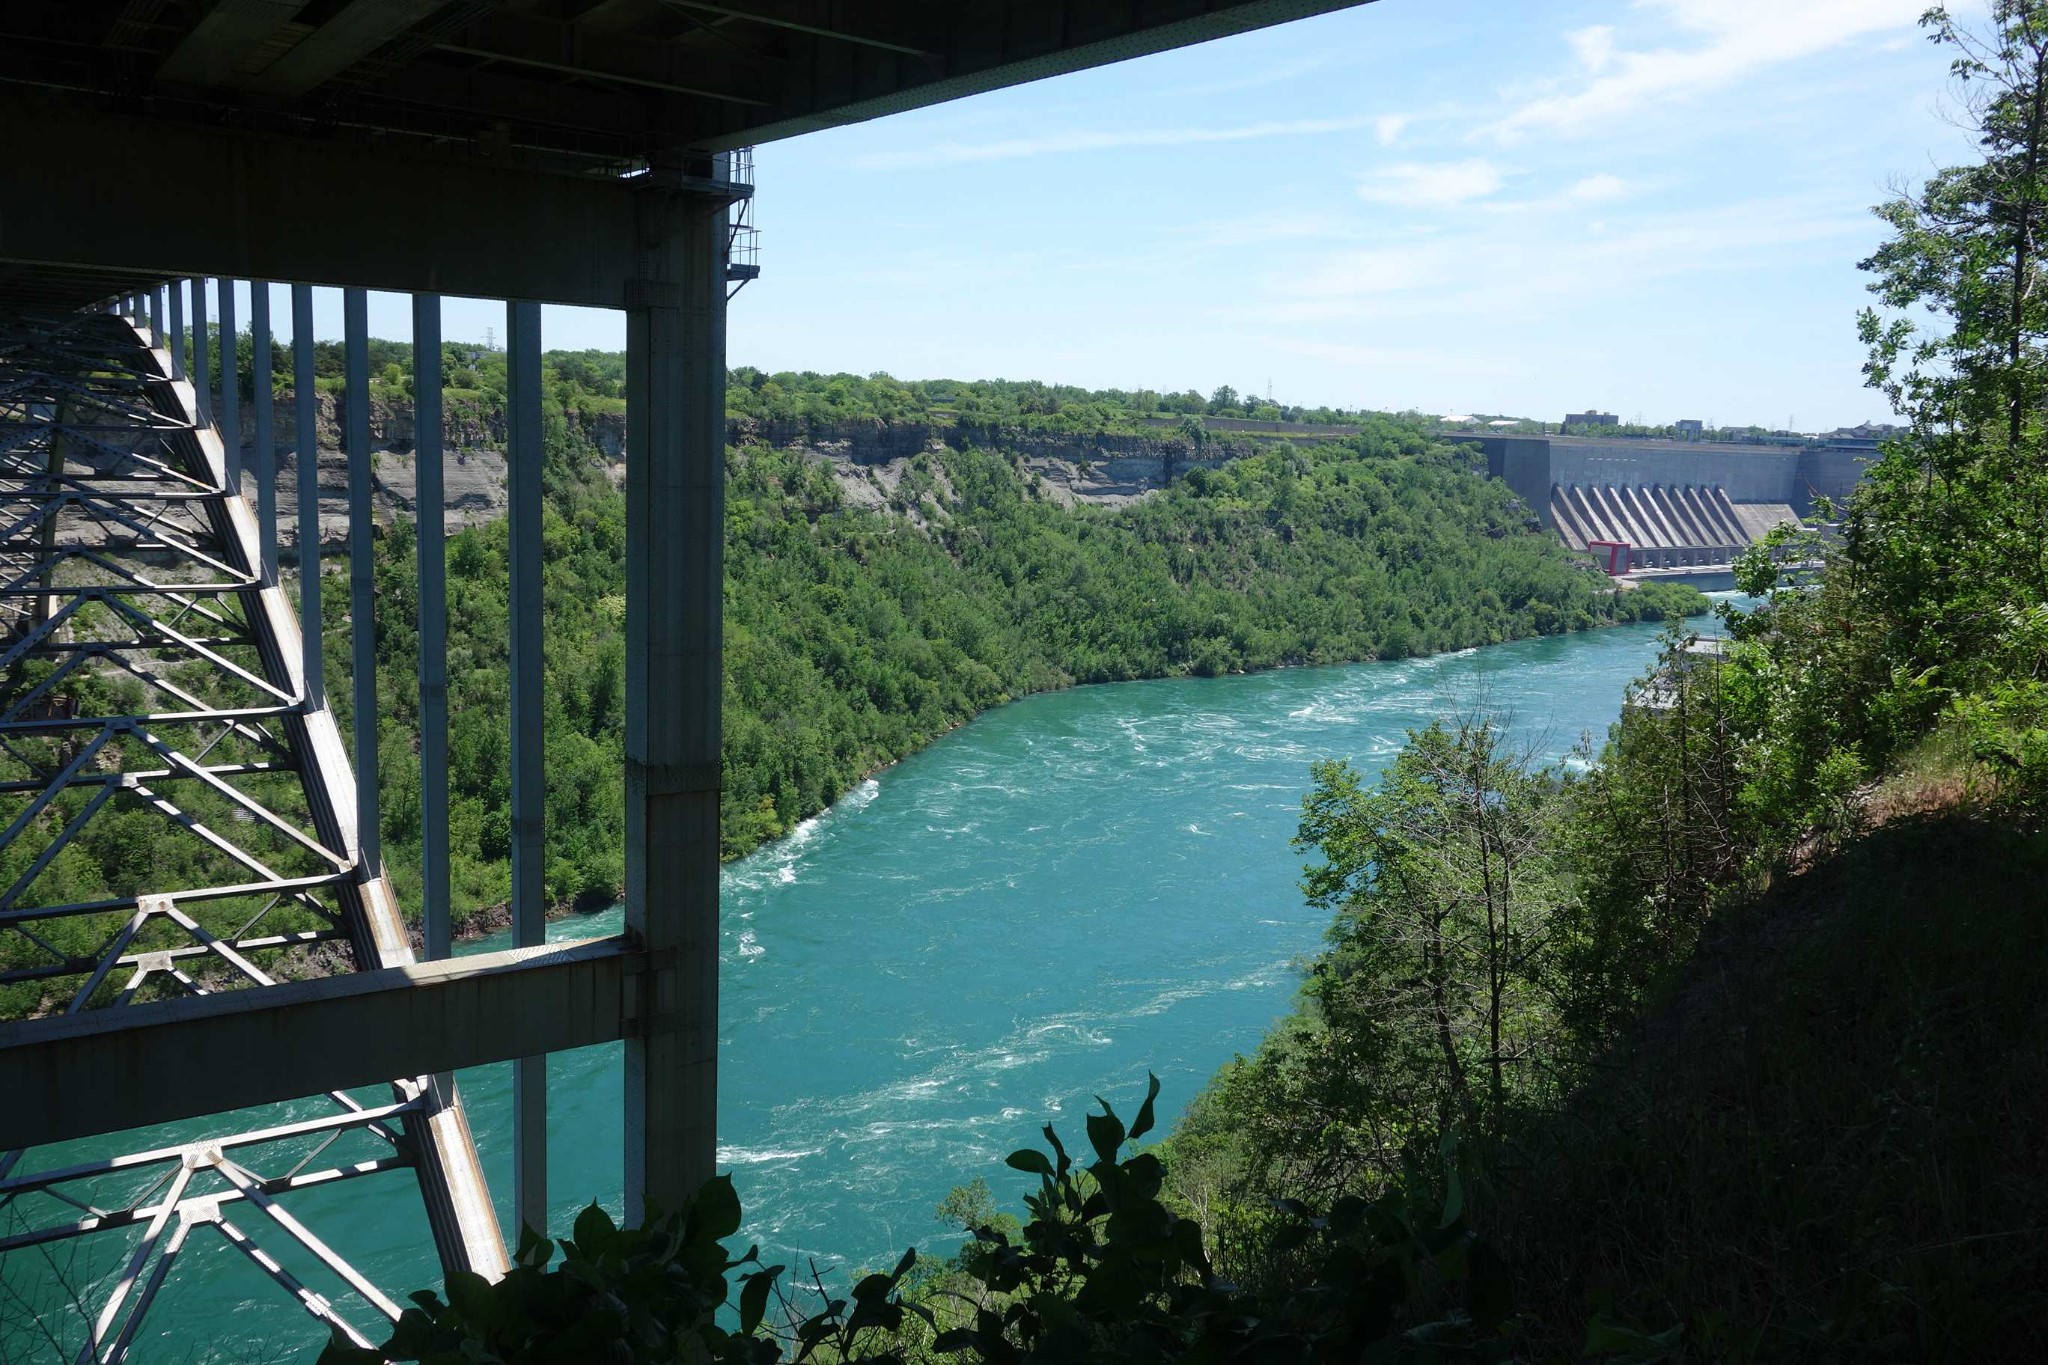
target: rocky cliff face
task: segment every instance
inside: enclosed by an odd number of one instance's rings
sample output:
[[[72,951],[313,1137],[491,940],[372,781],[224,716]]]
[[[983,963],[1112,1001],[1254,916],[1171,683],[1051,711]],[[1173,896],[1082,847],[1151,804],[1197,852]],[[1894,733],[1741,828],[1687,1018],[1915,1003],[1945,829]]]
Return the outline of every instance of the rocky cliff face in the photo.
[[[444,465],[445,519],[451,531],[503,517],[507,506],[504,415],[501,407],[456,400],[444,410]],[[410,400],[376,397],[370,405],[370,431],[374,465],[373,497],[380,521],[398,513],[410,518],[416,511],[415,406]],[[329,553],[347,544],[346,463],[341,450],[342,401],[339,394],[320,393],[315,400],[322,547]],[[278,457],[279,538],[282,545],[296,552],[299,469],[296,400],[286,395],[274,403],[273,425]],[[623,476],[624,420],[620,413],[578,414],[573,415],[585,436]],[[253,463],[254,414],[251,404],[241,404],[240,428],[245,466]]]
[[[1214,437],[1198,449],[1177,434],[1077,434],[880,421],[814,425],[733,419],[728,424],[728,442],[798,449],[832,465],[843,492],[854,505],[882,507],[916,456],[970,443],[1014,450],[1042,496],[1062,504],[1128,504],[1194,467],[1213,467],[1259,448],[1249,437]],[[455,399],[446,405],[444,485],[447,525],[453,530],[503,517],[507,505],[504,416],[499,406]],[[375,501],[380,519],[416,513],[415,406],[409,400],[376,396],[369,407]],[[329,553],[347,543],[346,464],[340,449],[341,395],[321,392],[315,399],[322,545]],[[279,462],[277,503],[281,544],[295,551],[298,467],[296,402],[288,395],[275,401],[273,422]],[[625,421],[617,412],[572,412],[569,419],[604,460],[614,481],[624,478]],[[245,402],[240,413],[245,465],[253,462],[254,410]]]
[[[1193,467],[1213,468],[1259,448],[1249,437],[1211,438],[1199,449],[1178,434],[1103,434],[1049,433],[997,427],[946,427],[917,423],[840,423],[827,426],[732,419],[727,439],[736,445],[755,440],[781,448],[794,448],[831,462],[843,493],[855,506],[885,506],[915,456],[972,444],[1014,451],[1044,497],[1061,504],[1092,503],[1116,506],[1135,501]]]
[[[504,409],[495,403],[480,402],[456,396],[444,405],[444,441],[448,452],[503,449],[505,437]],[[415,405],[410,399],[373,396],[369,414],[373,450],[410,454],[416,441]],[[570,417],[587,440],[609,459],[623,459],[625,424],[622,412],[573,412]],[[323,451],[339,448],[343,398],[337,393],[317,393],[315,417],[318,440]],[[280,396],[274,404],[276,438],[281,450],[292,450],[296,435],[296,402],[292,396]],[[246,400],[240,406],[245,446],[253,429],[253,410]]]

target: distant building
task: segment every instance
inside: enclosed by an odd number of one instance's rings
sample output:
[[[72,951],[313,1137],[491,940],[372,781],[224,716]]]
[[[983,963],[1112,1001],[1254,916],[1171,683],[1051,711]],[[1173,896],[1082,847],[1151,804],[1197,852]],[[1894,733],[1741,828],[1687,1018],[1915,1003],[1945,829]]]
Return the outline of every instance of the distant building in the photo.
[[[1566,413],[1563,424],[1567,427],[1578,426],[1609,425],[1617,425],[1619,421],[1618,415],[1597,410],[1578,413]]]
[[[1894,424],[1867,422],[1855,426],[1839,428],[1820,437],[1820,442],[1825,445],[1838,447],[1857,446],[1875,450],[1882,441],[1904,433],[1906,428]]]
[[[1704,434],[1704,422],[1699,419],[1680,419],[1674,423],[1674,429],[1678,437],[1682,439],[1701,439]]]

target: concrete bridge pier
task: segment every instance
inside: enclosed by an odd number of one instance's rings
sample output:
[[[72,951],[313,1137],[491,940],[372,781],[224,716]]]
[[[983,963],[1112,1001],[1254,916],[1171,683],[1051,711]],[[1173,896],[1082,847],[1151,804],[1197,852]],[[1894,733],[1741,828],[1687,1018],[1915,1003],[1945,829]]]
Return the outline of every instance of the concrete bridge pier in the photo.
[[[630,1217],[649,1205],[672,1211],[713,1173],[715,1154],[721,673],[726,269],[726,216],[722,206],[670,198],[644,202],[636,221],[636,277],[627,284],[627,507],[626,924],[653,959],[641,1012],[652,1026],[629,1035],[626,1044],[626,1206]]]

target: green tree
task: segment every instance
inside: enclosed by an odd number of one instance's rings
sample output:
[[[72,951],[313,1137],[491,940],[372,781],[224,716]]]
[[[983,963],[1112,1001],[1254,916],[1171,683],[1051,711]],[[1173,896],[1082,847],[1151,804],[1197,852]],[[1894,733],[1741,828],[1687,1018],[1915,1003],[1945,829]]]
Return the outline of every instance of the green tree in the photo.
[[[1563,1034],[1550,1000],[1557,967],[1553,923],[1567,886],[1554,849],[1562,786],[1555,774],[1536,769],[1490,717],[1470,717],[1417,730],[1373,789],[1343,762],[1318,763],[1295,843],[1317,855],[1303,882],[1310,903],[1332,914],[1328,948],[1310,965],[1296,1012],[1273,1031],[1255,1055],[1226,1066],[1194,1105],[1171,1142],[1179,1198],[1205,1213],[1209,1232],[1228,1271],[1258,1280],[1291,1273],[1274,1259],[1272,1199],[1324,1202],[1350,1193],[1371,1196],[1430,1166],[1449,1141],[1478,1156],[1491,1150],[1531,1098],[1548,1093]]]
[[[1979,136],[1980,160],[1937,172],[1916,192],[1902,192],[1876,210],[1893,234],[1863,265],[1879,302],[1860,317],[1870,351],[1866,375],[1906,419],[1910,435],[1889,445],[1850,504],[1838,564],[1815,593],[1783,605],[1759,636],[1768,669],[1798,682],[1751,722],[1758,732],[1783,726],[1812,737],[1793,765],[1804,776],[1849,753],[1873,769],[1945,720],[1969,728],[1980,755],[2006,766],[2019,792],[2048,791],[2048,657],[2040,647],[2048,590],[2048,294],[2044,288],[2041,235],[2048,214],[2048,2],[1994,0],[1985,30],[1973,33],[1937,6],[1923,20],[1933,41],[1950,50],[1959,106]]]
[[[1304,881],[1310,904],[1336,915],[1335,949],[1310,986],[1327,1013],[1384,1039],[1388,1097],[1408,1111],[1404,1122],[1436,1137],[1455,1128],[1480,1137],[1499,1135],[1517,1078],[1539,1071],[1547,1049],[1540,998],[1557,885],[1548,854],[1557,784],[1488,717],[1470,717],[1416,731],[1374,791],[1366,794],[1347,765],[1319,763],[1296,843],[1322,854]]]

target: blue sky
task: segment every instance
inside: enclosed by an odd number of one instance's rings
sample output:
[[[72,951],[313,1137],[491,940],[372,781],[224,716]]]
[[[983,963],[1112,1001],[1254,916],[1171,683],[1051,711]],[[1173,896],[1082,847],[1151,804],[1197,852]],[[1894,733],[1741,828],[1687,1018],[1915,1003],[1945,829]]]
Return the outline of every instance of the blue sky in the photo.
[[[1946,60],[1914,26],[1925,0],[1381,0],[1349,11],[761,148],[757,170],[764,273],[733,305],[729,354],[735,365],[927,376],[1035,378],[1100,387],[1270,389],[1283,402],[1555,416],[1591,405],[1659,423],[1681,417],[1819,428],[1885,414],[1861,382],[1853,316],[1865,298],[1856,265],[1881,236],[1868,210],[1895,183],[1969,155],[1944,93]],[[620,347],[624,325],[615,314],[549,309],[548,345]],[[446,334],[478,337],[503,311],[451,300]],[[373,331],[404,336],[404,303],[376,300]]]

